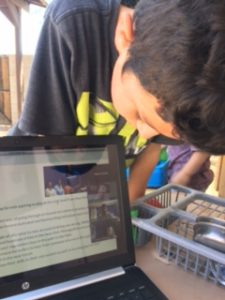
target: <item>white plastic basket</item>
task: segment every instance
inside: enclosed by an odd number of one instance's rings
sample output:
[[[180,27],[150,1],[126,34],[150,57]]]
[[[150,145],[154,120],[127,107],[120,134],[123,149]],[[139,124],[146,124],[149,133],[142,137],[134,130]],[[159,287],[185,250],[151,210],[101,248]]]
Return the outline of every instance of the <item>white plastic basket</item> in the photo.
[[[186,271],[191,271],[191,272],[215,283],[225,286],[225,253],[220,252],[198,243],[193,240],[193,227],[198,216],[204,216],[215,217],[218,219],[225,220],[225,200],[204,194],[197,191],[174,185],[168,185],[156,191],[137,201],[136,205],[150,211],[154,211],[150,217],[145,219],[140,216],[132,220],[134,226],[138,227],[140,232],[142,230],[156,236],[156,251],[159,256],[167,261],[172,262]],[[162,198],[164,203],[169,204],[161,208],[154,208],[147,204],[151,198],[161,201]],[[147,241],[142,241],[142,244]]]

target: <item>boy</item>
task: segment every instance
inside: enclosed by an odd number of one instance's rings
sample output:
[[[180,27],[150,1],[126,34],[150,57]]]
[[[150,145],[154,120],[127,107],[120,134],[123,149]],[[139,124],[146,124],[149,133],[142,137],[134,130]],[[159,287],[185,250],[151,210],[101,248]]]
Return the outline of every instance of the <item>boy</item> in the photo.
[[[225,0],[212,1],[200,0],[146,0],[134,1],[104,0],[53,0],[46,12],[45,20],[33,64],[24,109],[19,121],[12,134],[76,135],[93,134],[118,134],[124,137],[127,158],[138,156],[132,164],[129,182],[130,201],[144,194],[147,180],[159,157],[160,145],[149,143],[153,137],[160,135],[184,140],[208,152],[225,153],[224,96],[224,30]],[[134,9],[130,7],[138,2]]]

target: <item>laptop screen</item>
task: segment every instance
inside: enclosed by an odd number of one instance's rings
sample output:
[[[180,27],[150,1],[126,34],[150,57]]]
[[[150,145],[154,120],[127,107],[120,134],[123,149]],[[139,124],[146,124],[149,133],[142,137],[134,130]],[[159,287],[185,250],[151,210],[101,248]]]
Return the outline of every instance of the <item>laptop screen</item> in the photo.
[[[133,251],[130,231],[129,208],[126,184],[122,142],[116,137],[7,137],[0,140],[0,181],[1,190],[0,213],[0,297],[20,293],[47,286],[55,283],[122,265],[133,263]],[[22,284],[28,282],[27,287]]]

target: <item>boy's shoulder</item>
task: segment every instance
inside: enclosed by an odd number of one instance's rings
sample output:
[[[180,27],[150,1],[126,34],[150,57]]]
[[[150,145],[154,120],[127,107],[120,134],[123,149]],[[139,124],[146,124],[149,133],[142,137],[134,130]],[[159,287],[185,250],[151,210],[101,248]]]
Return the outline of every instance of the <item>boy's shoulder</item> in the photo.
[[[64,1],[60,0],[56,0],[49,4],[49,5],[46,11],[46,15],[50,16],[55,22],[59,22],[63,19],[73,14],[76,14],[88,11],[94,11],[98,13],[105,14],[111,13],[110,12],[113,6],[114,7],[119,6],[120,1],[118,0],[68,0]]]

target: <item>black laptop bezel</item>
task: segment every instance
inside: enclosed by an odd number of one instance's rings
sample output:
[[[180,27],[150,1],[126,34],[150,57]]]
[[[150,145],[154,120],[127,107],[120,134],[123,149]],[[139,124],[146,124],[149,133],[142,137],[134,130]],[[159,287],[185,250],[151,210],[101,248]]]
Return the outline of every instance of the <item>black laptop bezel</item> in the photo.
[[[123,142],[122,138],[115,136],[41,136],[18,136],[16,137],[9,136],[0,138],[0,151],[14,151],[38,149],[51,149],[56,147],[64,149],[94,147],[103,147],[107,145],[116,145],[118,150],[118,164],[114,167],[118,169],[117,173],[120,177],[121,187],[121,201],[123,212],[126,231],[125,235],[127,248],[125,252],[118,255],[112,251],[110,254],[110,259],[107,257],[96,262],[90,262],[88,268],[85,265],[74,263],[71,260],[68,265],[68,269],[62,268],[62,264],[57,265],[23,273],[5,277],[4,279],[0,277],[0,297],[7,297],[24,293],[23,289],[21,288],[24,282],[29,282],[30,287],[26,292],[32,291],[69,280],[120,266],[126,266],[133,265],[135,261],[134,247],[132,237],[132,227],[130,217],[130,209],[128,197],[127,181],[125,171],[125,158]],[[82,268],[82,274],[75,270],[81,268]]]

